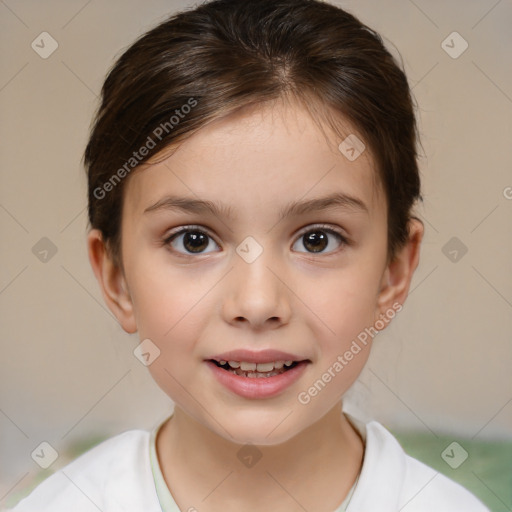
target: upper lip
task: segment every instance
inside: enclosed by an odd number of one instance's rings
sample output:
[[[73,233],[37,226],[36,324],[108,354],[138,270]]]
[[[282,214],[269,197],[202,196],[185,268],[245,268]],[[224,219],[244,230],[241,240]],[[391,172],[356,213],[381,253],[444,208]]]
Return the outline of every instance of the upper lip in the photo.
[[[255,363],[266,363],[280,361],[303,361],[308,359],[294,354],[271,349],[268,350],[256,351],[241,349],[226,352],[213,356],[210,359],[217,361],[233,361]]]

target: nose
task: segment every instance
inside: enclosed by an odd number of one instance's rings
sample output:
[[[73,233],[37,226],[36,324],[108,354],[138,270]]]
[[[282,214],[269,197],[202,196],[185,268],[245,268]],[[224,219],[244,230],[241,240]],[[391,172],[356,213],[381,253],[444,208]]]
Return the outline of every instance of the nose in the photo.
[[[288,323],[291,315],[290,296],[292,294],[281,266],[277,264],[276,258],[271,255],[271,251],[265,251],[254,261],[250,263],[235,255],[234,268],[228,275],[222,311],[225,321],[233,325],[257,330],[274,329]]]

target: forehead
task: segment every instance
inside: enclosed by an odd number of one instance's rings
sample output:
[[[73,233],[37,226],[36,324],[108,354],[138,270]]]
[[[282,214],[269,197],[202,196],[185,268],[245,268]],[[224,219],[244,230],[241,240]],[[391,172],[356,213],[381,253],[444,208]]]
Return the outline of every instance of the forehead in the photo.
[[[360,199],[367,207],[370,213],[380,215],[385,203],[381,187],[377,186],[376,172],[371,154],[367,147],[355,160],[354,153],[346,152],[354,140],[361,139],[347,121],[342,124],[344,133],[340,136],[318,124],[305,109],[297,105],[287,105],[279,102],[241,111],[208,124],[175,148],[170,148],[169,156],[162,159],[164,152],[157,157],[158,161],[134,170],[124,190],[126,209],[122,216],[141,216],[145,209],[169,194],[214,201],[229,204],[230,213],[240,215],[280,209],[291,200],[308,199],[338,192]]]

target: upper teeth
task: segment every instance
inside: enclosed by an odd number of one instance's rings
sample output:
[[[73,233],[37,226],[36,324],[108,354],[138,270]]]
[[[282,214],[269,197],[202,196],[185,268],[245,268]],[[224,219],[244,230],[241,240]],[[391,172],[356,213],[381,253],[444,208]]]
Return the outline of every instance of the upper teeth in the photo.
[[[248,362],[228,361],[222,360],[218,362],[222,365],[228,363],[230,367],[235,369],[239,368],[243,371],[248,371],[269,372],[275,369],[281,369],[285,366],[291,366],[294,361],[280,361],[264,363],[252,363]]]

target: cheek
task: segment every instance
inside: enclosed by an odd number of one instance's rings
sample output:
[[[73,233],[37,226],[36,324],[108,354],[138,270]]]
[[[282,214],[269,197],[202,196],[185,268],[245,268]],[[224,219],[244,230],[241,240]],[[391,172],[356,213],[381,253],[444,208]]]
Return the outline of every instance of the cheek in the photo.
[[[308,317],[311,318],[312,326],[324,341],[324,349],[341,349],[363,330],[372,325],[377,303],[378,283],[378,272],[367,267],[350,266],[316,279],[305,289],[301,292],[303,297],[307,297],[305,304],[309,310]]]
[[[331,275],[329,279],[318,281],[316,291],[308,295],[308,305],[315,314],[307,313],[310,319],[309,328],[313,334],[317,345],[317,363],[297,397],[300,408],[305,407],[304,412],[316,417],[323,415],[346,393],[359,376],[369,357],[372,339],[371,330],[376,302],[376,291],[375,278],[369,273],[356,273],[352,267],[350,271],[340,272],[336,280]]]
[[[191,382],[190,368],[194,360],[200,361],[200,354],[198,348],[205,321],[208,317],[207,307],[211,307],[205,299],[205,283],[199,280],[180,277],[177,271],[171,272],[167,269],[162,273],[155,269],[138,274],[134,294],[134,306],[140,340],[149,338],[158,348],[160,354],[148,367],[150,374],[160,388],[178,404],[185,404],[190,400]]]
[[[187,271],[167,265],[161,265],[153,263],[136,265],[131,274],[134,278],[131,284],[133,305],[140,337],[154,338],[155,342],[164,348],[172,338],[175,345],[183,337],[178,334],[184,329],[187,331],[197,324],[197,318],[201,316],[201,302],[204,297],[206,284],[204,278],[196,278]]]

